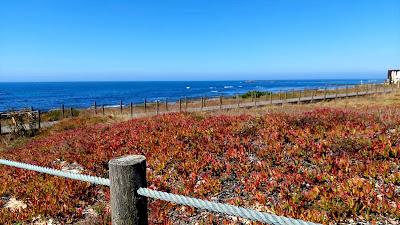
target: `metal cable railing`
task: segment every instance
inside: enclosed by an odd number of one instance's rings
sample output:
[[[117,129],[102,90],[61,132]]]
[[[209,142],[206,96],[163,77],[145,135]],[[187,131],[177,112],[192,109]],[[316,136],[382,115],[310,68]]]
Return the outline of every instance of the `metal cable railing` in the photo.
[[[241,207],[198,199],[175,194],[152,190],[147,188],[139,188],[137,191],[138,194],[147,197],[184,205],[219,213],[228,214],[226,215],[236,216],[273,225],[317,225],[317,223],[308,222],[267,213],[257,211]],[[110,179],[98,177],[63,171],[29,164],[2,159],[0,159],[0,164],[38,172],[52,175],[91,183],[106,186],[110,186]]]

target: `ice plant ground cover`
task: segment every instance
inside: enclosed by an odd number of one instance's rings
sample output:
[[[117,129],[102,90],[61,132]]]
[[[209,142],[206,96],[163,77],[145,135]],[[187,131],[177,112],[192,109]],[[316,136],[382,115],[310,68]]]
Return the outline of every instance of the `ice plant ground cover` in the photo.
[[[54,132],[44,137],[35,138],[22,146],[0,152],[2,158],[60,169],[68,163],[82,168],[81,173],[108,178],[108,161],[114,157],[130,154],[146,155],[148,188],[231,204],[300,219],[327,224],[346,223],[353,221],[368,221],[380,223],[396,224],[400,223],[400,112],[393,106],[358,110],[319,108],[296,114],[290,113],[271,113],[260,116],[242,115],[202,116],[198,114],[172,114],[117,123],[92,125]],[[41,217],[62,223],[75,223],[84,220],[90,210],[90,223],[110,223],[109,200],[108,188],[4,166],[0,166],[0,224],[30,223]],[[149,199],[149,219],[152,224],[185,224],[198,222],[202,224],[235,224],[248,222],[191,208]],[[20,201],[27,206],[14,209],[5,206],[11,198]]]

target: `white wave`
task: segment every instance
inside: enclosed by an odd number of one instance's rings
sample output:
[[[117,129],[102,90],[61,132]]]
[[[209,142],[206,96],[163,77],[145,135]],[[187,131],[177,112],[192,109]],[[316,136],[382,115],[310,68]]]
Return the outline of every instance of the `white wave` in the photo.
[[[224,86],[225,89],[229,89],[234,87],[233,86]]]
[[[190,89],[192,87],[188,86],[187,85],[186,89]]]
[[[115,108],[120,107],[120,105],[105,105],[104,108]],[[124,106],[123,104],[122,106]],[[100,107],[100,106],[99,105],[99,107]]]
[[[214,90],[210,92],[217,93],[219,92],[217,90]]]

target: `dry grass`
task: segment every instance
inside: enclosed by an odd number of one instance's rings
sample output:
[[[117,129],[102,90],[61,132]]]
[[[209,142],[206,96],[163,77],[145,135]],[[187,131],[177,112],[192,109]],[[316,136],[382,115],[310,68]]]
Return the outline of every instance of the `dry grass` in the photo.
[[[327,101],[322,101],[313,103],[297,104],[270,105],[265,106],[261,106],[249,108],[242,108],[226,110],[220,110],[209,112],[199,112],[200,115],[238,115],[247,114],[251,115],[260,116],[269,113],[282,112],[292,114],[297,114],[303,112],[312,110],[316,108],[331,108],[335,109],[342,108],[351,108],[355,109],[364,108],[371,109],[373,111],[379,111],[379,108],[384,108],[387,106],[400,106],[400,92],[395,92],[389,94],[379,95],[375,95],[355,97],[344,99],[339,99]]]

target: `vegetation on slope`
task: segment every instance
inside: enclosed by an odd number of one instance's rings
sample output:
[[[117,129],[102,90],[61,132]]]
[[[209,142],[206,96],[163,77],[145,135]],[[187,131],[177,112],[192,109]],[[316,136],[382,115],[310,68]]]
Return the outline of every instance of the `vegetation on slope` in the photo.
[[[147,156],[147,175],[149,188],[206,199],[214,200],[287,216],[326,224],[330,223],[347,222],[351,219],[359,221],[400,221],[400,113],[396,108],[386,107],[377,115],[368,110],[318,109],[296,114],[274,113],[261,116],[200,116],[196,114],[172,114],[149,118],[137,119],[110,125],[103,124],[73,127],[34,139],[23,146],[0,152],[0,157],[18,161],[62,169],[60,162],[76,163],[84,168],[83,173],[104,177],[108,176],[107,162],[112,158],[128,154],[141,154]],[[89,206],[99,213],[94,222],[109,223],[109,192],[108,188],[4,166],[0,166],[0,224],[32,221],[37,216],[53,219],[62,222],[76,222],[82,218]],[[150,222],[154,224],[201,221],[229,224],[235,222],[230,218],[160,201],[149,200]],[[11,196],[26,203],[28,208],[15,211],[3,207]]]

